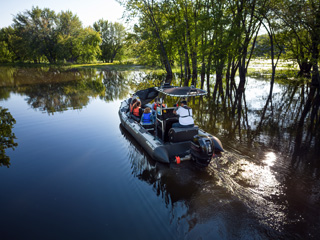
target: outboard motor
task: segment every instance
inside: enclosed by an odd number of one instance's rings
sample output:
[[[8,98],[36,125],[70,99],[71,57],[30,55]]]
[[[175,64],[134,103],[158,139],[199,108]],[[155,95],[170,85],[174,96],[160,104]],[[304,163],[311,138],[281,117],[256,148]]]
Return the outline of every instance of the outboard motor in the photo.
[[[214,140],[212,136],[208,135],[195,135],[192,140],[191,145],[191,149],[190,153],[191,155],[191,159],[201,166],[203,167],[208,166],[211,160],[214,153]]]

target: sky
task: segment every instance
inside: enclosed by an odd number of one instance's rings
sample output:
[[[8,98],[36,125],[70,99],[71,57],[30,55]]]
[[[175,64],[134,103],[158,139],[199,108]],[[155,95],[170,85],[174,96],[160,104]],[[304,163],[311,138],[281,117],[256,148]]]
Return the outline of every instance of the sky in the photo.
[[[35,7],[37,6],[42,9],[44,8],[48,8],[58,13],[62,11],[70,10],[74,14],[78,16],[84,27],[92,26],[94,22],[98,21],[100,19],[109,20],[107,21],[125,23],[125,21],[121,19],[124,10],[122,6],[115,0],[6,0],[1,2],[0,7],[0,28],[6,27],[10,26],[13,22],[13,18],[16,14],[25,12],[27,10],[31,10],[33,5]]]

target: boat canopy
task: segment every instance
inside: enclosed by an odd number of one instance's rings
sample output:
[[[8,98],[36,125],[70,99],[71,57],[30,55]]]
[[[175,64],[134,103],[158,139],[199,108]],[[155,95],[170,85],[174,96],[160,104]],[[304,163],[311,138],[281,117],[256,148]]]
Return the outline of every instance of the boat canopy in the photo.
[[[155,88],[157,91],[169,96],[178,97],[187,97],[202,96],[207,94],[207,92],[205,90],[199,89],[192,87],[179,87],[169,86],[171,87],[159,88]]]
[[[161,93],[165,95],[176,97],[183,97],[188,98],[186,97],[202,96],[207,94],[208,93],[204,90],[192,87],[183,87],[169,86],[166,86],[162,87],[154,87],[142,90],[136,92],[135,95],[139,97],[140,100],[142,105],[144,105],[150,102],[155,98]]]
[[[148,103],[158,96],[158,92],[155,88],[151,87],[153,88],[150,88],[142,90],[136,92],[135,95],[139,97],[140,100],[142,105],[144,105]]]

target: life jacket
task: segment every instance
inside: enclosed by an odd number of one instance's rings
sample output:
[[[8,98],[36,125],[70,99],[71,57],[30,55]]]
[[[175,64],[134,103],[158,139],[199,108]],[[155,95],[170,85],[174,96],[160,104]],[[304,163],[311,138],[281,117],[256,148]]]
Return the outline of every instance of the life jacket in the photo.
[[[134,115],[138,117],[140,116],[140,110],[139,112],[140,108],[138,107],[136,107],[136,108],[132,110],[133,115]]]
[[[156,110],[158,109],[156,108],[161,106],[161,104],[157,103],[155,104],[154,105],[154,110]],[[163,102],[162,107],[165,108],[165,104]]]
[[[187,110],[188,110],[188,115],[182,116],[179,117],[183,118],[188,117],[192,117],[191,113],[190,115],[190,110],[191,108],[187,106],[185,106],[181,107]]]
[[[143,113],[142,123],[151,123],[151,113]]]

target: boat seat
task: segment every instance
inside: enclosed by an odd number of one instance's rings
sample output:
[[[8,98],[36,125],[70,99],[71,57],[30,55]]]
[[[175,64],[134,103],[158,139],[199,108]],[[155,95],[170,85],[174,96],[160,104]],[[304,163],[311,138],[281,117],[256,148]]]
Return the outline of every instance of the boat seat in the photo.
[[[174,127],[176,128],[171,128],[168,133],[169,141],[174,143],[177,142],[190,141],[192,140],[194,136],[198,134],[198,127],[180,128]]]
[[[146,129],[146,130],[150,132],[154,131],[155,127],[154,129],[155,125],[153,124],[141,124],[142,127]]]
[[[131,113],[130,114],[130,118],[138,122],[140,122],[140,118],[136,116]]]

